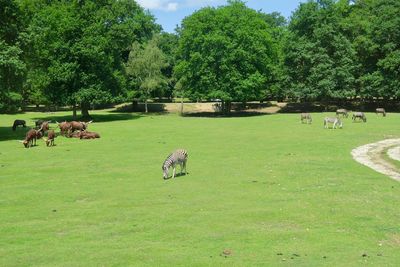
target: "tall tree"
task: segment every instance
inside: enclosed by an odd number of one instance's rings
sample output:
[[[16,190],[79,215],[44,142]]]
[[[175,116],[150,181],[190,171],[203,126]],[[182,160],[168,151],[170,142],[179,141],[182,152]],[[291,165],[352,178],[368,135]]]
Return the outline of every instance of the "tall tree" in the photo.
[[[168,64],[165,68],[161,69],[163,74],[167,79],[168,84],[161,93],[160,91],[159,94],[161,96],[165,96],[169,98],[173,98],[173,91],[176,84],[175,78],[173,74],[173,70],[176,64],[177,54],[177,50],[179,39],[177,34],[172,33],[168,33],[163,32],[160,35],[158,43],[158,47],[161,49],[164,54]]]
[[[127,0],[115,1],[111,0],[97,1],[90,0],[86,1],[52,1],[43,6],[42,2],[38,2],[39,10],[34,14],[28,30],[33,51],[31,60],[32,64],[29,75],[31,84],[40,88],[51,102],[57,104],[80,104],[83,116],[89,116],[88,111],[92,105],[110,102],[123,91],[126,82],[122,63],[127,60],[130,44],[135,41],[142,42],[148,39],[155,31],[159,31],[159,27],[154,22],[154,18],[143,10],[135,1]]]
[[[344,99],[355,96],[356,76],[358,66],[355,51],[350,40],[345,35],[341,26],[341,22],[343,18],[334,0],[311,0],[306,3],[300,4],[299,8],[293,14],[289,27],[290,32],[285,47],[285,64],[288,71],[288,86],[292,90],[288,92],[289,96],[298,100],[307,100],[312,101],[317,100]]]
[[[22,59],[22,51],[19,38],[21,31],[21,26],[20,15],[18,7],[14,0],[0,0],[0,110],[7,111],[16,111],[22,102],[21,90],[24,73],[26,66]]]
[[[350,27],[352,35],[355,36],[354,41],[358,56],[363,67],[360,76],[360,95],[364,98],[370,99],[374,98],[393,99],[400,99],[400,18],[398,14],[400,13],[400,2],[395,0],[358,0],[353,6],[353,13],[349,20]]]
[[[249,8],[241,1],[228,1],[228,5],[216,8],[204,8],[185,18],[179,31],[180,40],[178,52],[179,56],[177,65],[175,69],[177,78],[191,99],[205,99],[218,98],[222,100],[224,112],[229,112],[231,101],[240,101],[259,100],[272,77],[272,66],[277,63],[277,49],[272,40],[268,25],[261,14]]]
[[[148,107],[147,102],[150,97],[152,92],[167,84],[167,80],[161,71],[169,65],[164,54],[158,47],[159,37],[155,36],[143,47],[137,42],[133,44],[126,67],[126,72],[133,77],[136,81],[139,96],[145,103],[145,112],[148,113]]]

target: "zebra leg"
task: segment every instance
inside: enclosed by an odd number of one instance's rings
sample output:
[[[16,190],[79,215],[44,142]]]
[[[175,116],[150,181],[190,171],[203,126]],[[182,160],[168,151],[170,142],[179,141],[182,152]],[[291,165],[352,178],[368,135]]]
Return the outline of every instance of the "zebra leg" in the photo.
[[[183,162],[183,167],[185,171],[185,176],[187,174],[186,165],[186,161]]]
[[[174,178],[176,173],[176,166],[174,166],[173,169],[173,173],[172,178]]]

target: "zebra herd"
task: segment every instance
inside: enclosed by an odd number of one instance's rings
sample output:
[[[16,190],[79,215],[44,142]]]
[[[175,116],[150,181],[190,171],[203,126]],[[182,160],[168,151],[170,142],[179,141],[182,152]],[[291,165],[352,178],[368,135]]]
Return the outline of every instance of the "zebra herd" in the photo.
[[[163,163],[162,167],[163,175],[163,179],[168,179],[169,170],[172,166],[173,169],[172,178],[174,178],[176,174],[176,166],[180,165],[181,174],[185,173],[187,174],[186,168],[186,164],[188,156],[188,152],[183,149],[178,149],[169,155]],[[345,109],[338,109],[336,112],[336,117],[325,117],[323,122],[325,130],[331,124],[333,129],[339,128],[343,128],[342,118],[348,118],[350,111]],[[367,118],[363,112],[354,112],[352,116],[352,121],[361,121],[366,122]],[[301,113],[300,117],[301,123],[312,124],[312,118],[310,113]],[[377,115],[382,114],[384,118],[386,114],[385,109],[381,108],[377,108],[376,113]]]
[[[348,118],[349,114],[351,111],[344,109],[338,109],[336,112],[336,117],[325,117],[324,120],[323,125],[324,123],[324,129],[329,128],[330,123],[331,124],[333,129],[339,128],[343,128],[343,123],[340,117],[344,118]],[[352,116],[352,121],[354,122],[358,120],[359,121],[367,122],[367,118],[363,112],[354,112]],[[307,113],[301,113],[300,118],[301,123],[305,123],[310,124],[312,123],[312,119],[311,114]],[[384,118],[386,114],[386,113],[385,109],[381,108],[377,108],[376,113],[377,115],[382,114]]]

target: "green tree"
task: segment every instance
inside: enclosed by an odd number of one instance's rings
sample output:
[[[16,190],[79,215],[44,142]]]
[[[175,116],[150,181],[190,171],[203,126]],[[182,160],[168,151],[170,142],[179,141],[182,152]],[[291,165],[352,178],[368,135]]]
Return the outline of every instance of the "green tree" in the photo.
[[[286,42],[285,49],[285,63],[288,74],[288,86],[290,90],[287,94],[294,99],[311,101],[318,100],[326,101],[332,99],[344,99],[355,96],[355,90],[358,66],[356,52],[351,42],[346,36],[341,26],[343,16],[340,11],[334,0],[312,0],[300,5],[293,15],[289,27],[290,33]]]
[[[229,112],[231,101],[241,101],[258,100],[262,98],[262,93],[267,88],[268,81],[272,79],[273,66],[278,60],[277,49],[272,39],[269,26],[261,14],[249,8],[241,1],[228,1],[228,5],[216,8],[204,8],[183,19],[182,27],[178,31],[180,39],[178,53],[178,62],[175,68],[177,80],[181,80],[182,86],[189,97],[193,99],[206,99],[217,98],[222,100],[224,112]]]
[[[167,79],[168,84],[163,91],[158,94],[160,96],[165,96],[169,98],[173,98],[173,91],[176,84],[175,78],[173,74],[173,70],[176,64],[177,54],[177,50],[179,39],[177,35],[173,33],[166,33],[164,32],[160,34],[158,43],[158,47],[161,49],[164,54],[167,61],[168,65],[162,69],[162,73]]]
[[[350,34],[354,37],[354,45],[357,51],[358,58],[363,66],[360,73],[360,96],[367,99],[377,98],[390,99],[398,99],[400,95],[400,19],[399,15],[400,9],[400,2],[395,0],[364,0],[362,1],[356,1],[353,7],[353,11],[347,22]]]
[[[161,87],[166,85],[167,81],[166,77],[163,75],[162,70],[168,66],[168,63],[164,54],[158,47],[159,37],[155,35],[149,42],[142,47],[139,43],[133,43],[132,47],[126,67],[126,73],[135,79],[138,89],[137,91],[139,96],[145,103],[145,112],[148,113],[148,108],[147,104],[148,100],[151,96],[151,93]]]
[[[21,26],[20,15],[18,7],[14,0],[0,0],[0,110],[7,111],[16,111],[21,106],[22,102],[21,89],[26,66],[22,59],[22,51],[19,38],[21,31]]]
[[[44,95],[53,103],[59,105],[70,104],[75,107],[76,103],[80,105],[83,117],[89,116],[88,110],[95,105],[112,102],[114,98],[122,94],[126,84],[123,63],[127,60],[130,44],[135,41],[142,42],[148,39],[154,31],[159,31],[159,27],[154,22],[154,18],[143,10],[136,2],[128,0],[115,1],[111,0],[97,1],[68,1],[51,1],[44,5],[41,1],[36,2],[37,5],[29,6],[27,10],[34,10],[28,30],[30,44],[33,50],[28,78],[33,86],[39,86]]]

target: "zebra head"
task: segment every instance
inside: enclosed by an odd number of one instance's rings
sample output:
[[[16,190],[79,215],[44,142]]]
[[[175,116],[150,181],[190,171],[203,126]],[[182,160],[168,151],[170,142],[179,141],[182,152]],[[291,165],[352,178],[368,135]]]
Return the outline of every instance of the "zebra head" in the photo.
[[[168,168],[164,163],[162,167],[163,173],[163,178],[166,179],[168,178]]]

